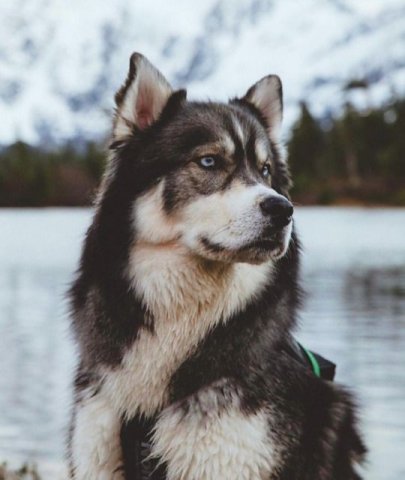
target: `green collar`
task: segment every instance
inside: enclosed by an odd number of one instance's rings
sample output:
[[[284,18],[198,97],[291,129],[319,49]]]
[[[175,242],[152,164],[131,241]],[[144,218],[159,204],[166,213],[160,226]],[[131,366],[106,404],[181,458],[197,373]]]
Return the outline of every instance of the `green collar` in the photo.
[[[321,378],[321,369],[320,365],[318,361],[312,352],[304,347],[304,346],[300,344],[300,346],[307,357],[311,365],[313,373],[318,377]]]

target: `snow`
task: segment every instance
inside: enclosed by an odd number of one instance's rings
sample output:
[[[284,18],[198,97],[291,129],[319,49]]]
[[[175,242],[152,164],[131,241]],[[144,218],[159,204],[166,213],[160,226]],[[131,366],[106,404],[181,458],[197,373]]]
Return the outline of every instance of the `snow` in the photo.
[[[329,110],[338,111],[348,97],[341,89],[349,79],[373,77],[369,97],[378,104],[387,100],[394,89],[399,94],[405,94],[405,65],[403,60],[405,21],[405,4],[399,0],[242,0],[208,0],[196,3],[185,0],[166,1],[162,0],[130,2],[119,0],[112,2],[47,0],[0,2],[0,13],[3,23],[0,35],[0,118],[4,119],[0,133],[0,144],[6,144],[18,138],[35,143],[76,137],[101,138],[109,129],[109,114],[113,107],[113,95],[125,78],[130,53],[135,50],[143,52],[159,67],[176,87],[187,85],[190,97],[224,99],[245,93],[250,85],[268,73],[278,73],[284,81],[287,130],[296,117],[298,102],[305,97],[320,116]]]

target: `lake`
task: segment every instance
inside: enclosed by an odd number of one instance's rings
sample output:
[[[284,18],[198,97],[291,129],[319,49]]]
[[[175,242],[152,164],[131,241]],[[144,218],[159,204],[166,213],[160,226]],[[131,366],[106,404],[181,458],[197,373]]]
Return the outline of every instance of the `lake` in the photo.
[[[304,345],[335,361],[338,365],[337,380],[351,387],[358,397],[364,434],[370,450],[365,476],[366,480],[401,480],[405,478],[405,209],[382,209],[303,207],[296,209],[296,225],[304,247],[302,277],[308,295],[300,317],[300,328],[297,335]],[[92,213],[87,209],[0,209],[0,459],[16,464],[28,459],[37,461],[46,479],[55,479],[62,466],[66,427],[70,412],[70,384],[76,356],[69,334],[66,303],[64,295],[78,259],[82,237]]]

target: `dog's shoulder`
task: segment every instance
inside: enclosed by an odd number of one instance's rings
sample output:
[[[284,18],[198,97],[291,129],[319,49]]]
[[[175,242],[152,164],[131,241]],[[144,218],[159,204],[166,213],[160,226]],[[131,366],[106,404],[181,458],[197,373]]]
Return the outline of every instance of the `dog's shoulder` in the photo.
[[[329,479],[338,480],[356,480],[360,478],[356,472],[364,457],[365,448],[358,431],[357,407],[349,391],[328,381],[318,378],[308,369],[286,356],[270,354],[265,365],[256,366],[250,365],[227,378],[221,378],[182,398],[163,411],[157,426],[157,451],[164,456],[170,447],[169,437],[159,437],[174,427],[180,436],[189,433],[199,425],[207,431],[211,429],[226,441],[227,432],[241,435],[248,442],[252,437],[256,438],[255,453],[264,447],[275,479],[300,478],[307,480]]]

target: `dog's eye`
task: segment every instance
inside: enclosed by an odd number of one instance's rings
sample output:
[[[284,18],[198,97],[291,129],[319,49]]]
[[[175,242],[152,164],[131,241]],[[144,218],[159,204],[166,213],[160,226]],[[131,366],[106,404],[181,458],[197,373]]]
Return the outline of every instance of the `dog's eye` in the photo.
[[[269,164],[265,164],[263,167],[261,172],[263,177],[266,178],[268,178],[270,175],[270,166]]]
[[[198,160],[198,164],[202,167],[206,169],[212,169],[216,167],[217,165],[217,161],[214,157],[210,156],[206,156],[208,157],[203,157]]]

